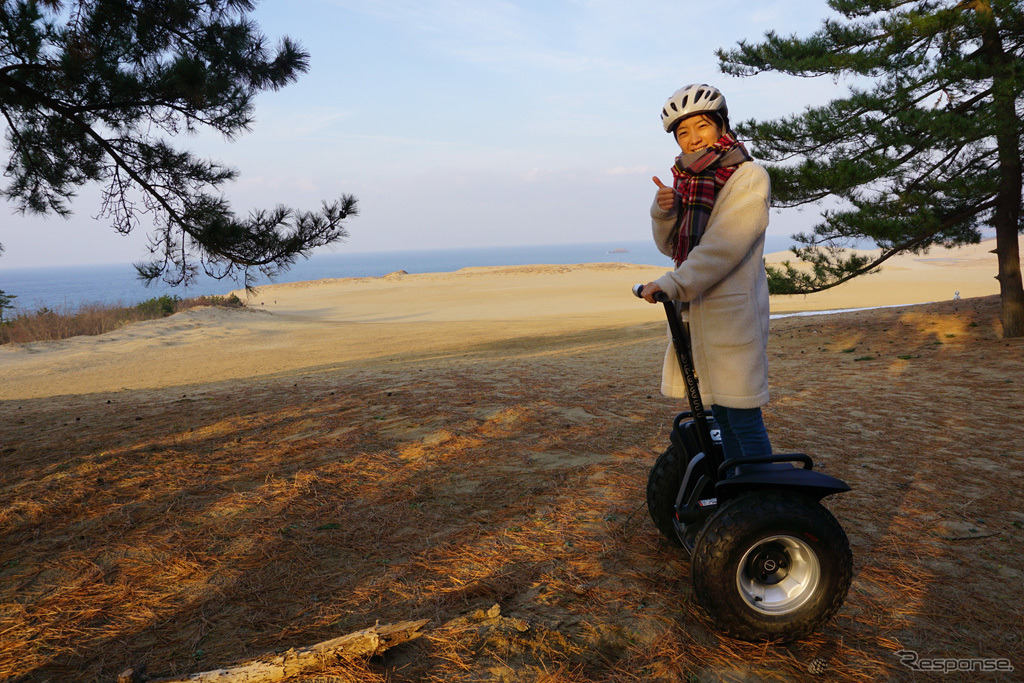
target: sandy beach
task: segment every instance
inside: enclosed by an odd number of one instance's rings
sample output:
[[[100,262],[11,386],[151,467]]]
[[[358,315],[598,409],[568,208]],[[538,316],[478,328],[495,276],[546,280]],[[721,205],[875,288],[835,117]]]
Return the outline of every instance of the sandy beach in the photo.
[[[104,335],[0,348],[0,680],[113,680],[124,669],[145,664],[154,678],[210,670],[266,653],[308,645],[373,625],[427,618],[426,635],[380,657],[324,670],[331,681],[717,681],[806,680],[809,661],[824,661],[832,681],[921,680],[897,653],[911,650],[922,657],[980,659],[1024,667],[1024,611],[1018,598],[1024,574],[1024,474],[1017,414],[1024,409],[1024,343],[1001,336],[995,254],[991,243],[892,259],[879,272],[816,295],[772,298],[773,314],[893,306],[841,314],[775,318],[770,329],[771,399],[765,416],[776,450],[808,452],[822,470],[849,481],[854,490],[826,503],[848,532],[855,559],[854,585],[841,612],[822,632],[800,643],[768,645],[732,641],[713,632],[693,599],[687,558],[662,540],[643,509],[646,477],[679,404],[656,393],[665,337],[662,310],[633,298],[630,286],[659,276],[666,267],[602,264],[465,269],[457,272],[330,280],[260,287],[241,309],[199,308]]]

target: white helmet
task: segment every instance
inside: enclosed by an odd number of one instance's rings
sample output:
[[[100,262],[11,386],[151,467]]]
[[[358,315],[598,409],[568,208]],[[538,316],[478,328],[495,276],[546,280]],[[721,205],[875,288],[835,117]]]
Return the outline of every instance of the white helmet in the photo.
[[[722,117],[724,127],[728,130],[728,111],[725,99],[721,92],[715,87],[704,84],[690,84],[676,91],[666,102],[661,113],[661,119],[666,132],[672,132],[681,120],[695,114],[708,113],[714,113]]]

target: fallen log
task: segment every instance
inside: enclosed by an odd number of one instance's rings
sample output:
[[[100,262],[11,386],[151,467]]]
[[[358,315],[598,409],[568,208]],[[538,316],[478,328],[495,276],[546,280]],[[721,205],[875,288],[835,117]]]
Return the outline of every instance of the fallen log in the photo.
[[[289,650],[281,654],[265,655],[251,661],[229,668],[191,674],[184,677],[152,679],[148,683],[263,683],[279,681],[329,665],[336,664],[359,657],[369,657],[377,655],[394,646],[422,636],[420,630],[429,620],[425,619],[388,625],[379,625],[306,647]],[[132,671],[125,671],[118,680],[131,680]]]

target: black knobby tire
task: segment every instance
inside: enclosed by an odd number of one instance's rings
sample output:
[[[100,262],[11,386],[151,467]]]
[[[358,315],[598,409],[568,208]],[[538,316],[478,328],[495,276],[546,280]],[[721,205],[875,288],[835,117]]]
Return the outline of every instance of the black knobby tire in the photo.
[[[647,489],[647,503],[649,512],[655,525],[666,539],[675,546],[685,547],[678,536],[673,522],[676,514],[675,505],[690,458],[673,443],[656,461],[649,474]],[[691,548],[700,524],[692,524],[687,527],[687,543]],[[707,474],[707,464],[701,463],[695,468],[694,479],[699,478],[699,474]],[[688,487],[686,498],[692,494],[692,488]]]
[[[682,544],[676,533],[673,522],[675,518],[675,502],[688,461],[673,444],[656,460],[649,474],[646,493],[648,509],[654,524],[665,538],[675,546],[682,547]]]
[[[692,561],[691,574],[696,598],[719,630],[739,639],[791,641],[806,636],[831,619],[841,607],[852,581],[852,556],[846,534],[832,515],[817,501],[803,496],[777,491],[753,491],[739,496],[722,507],[707,523],[698,538]]]

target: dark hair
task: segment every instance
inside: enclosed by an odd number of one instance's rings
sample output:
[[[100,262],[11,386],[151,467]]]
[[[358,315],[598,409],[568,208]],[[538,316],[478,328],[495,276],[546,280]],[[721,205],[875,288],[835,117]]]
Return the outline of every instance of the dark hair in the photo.
[[[717,111],[703,111],[699,112],[695,112],[691,115],[682,117],[672,125],[669,132],[675,135],[679,125],[682,121],[690,118],[694,118],[698,116],[703,116],[711,120],[724,133],[722,134],[731,132],[729,121],[727,116]]]

